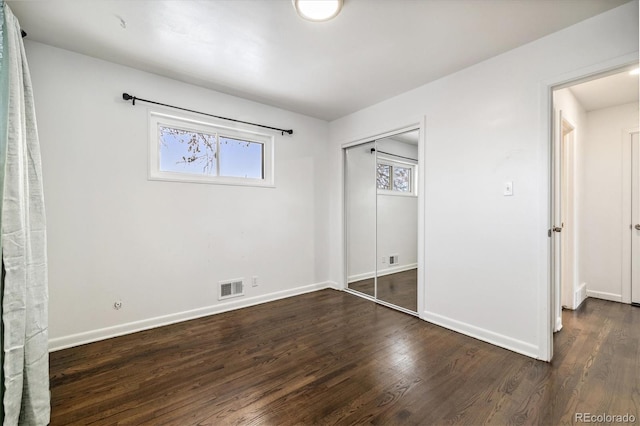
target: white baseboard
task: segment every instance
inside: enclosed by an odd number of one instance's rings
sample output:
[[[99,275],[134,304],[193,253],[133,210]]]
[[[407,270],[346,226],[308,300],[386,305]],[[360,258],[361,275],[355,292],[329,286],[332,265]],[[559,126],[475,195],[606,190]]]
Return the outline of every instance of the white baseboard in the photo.
[[[377,276],[383,276],[415,269],[418,267],[417,263],[411,263],[413,264],[402,265],[381,269],[377,271]],[[371,272],[367,272],[350,276],[347,278],[347,282],[350,283],[373,278],[376,276],[376,270]]]
[[[621,294],[616,294],[605,292],[595,291],[591,290],[587,290],[586,292],[588,297],[598,298],[601,299],[618,302],[622,302],[622,298]]]
[[[338,283],[327,281],[278,292],[247,298],[240,298],[232,301],[195,309],[118,325],[55,338],[49,340],[49,351],[51,352],[98,341],[136,332],[212,315],[256,305],[303,294],[329,288],[339,290]]]
[[[542,359],[540,355],[540,350],[538,346],[475,326],[446,317],[432,312],[424,311],[421,318],[427,321],[443,327],[497,346],[537,359]]]
[[[574,298],[574,308],[572,309],[578,309],[587,297],[587,290],[586,283],[582,283],[579,288],[575,291]]]
[[[375,271],[373,272],[367,272],[350,276],[347,277],[347,283],[350,283],[359,281],[373,278],[375,275]]]
[[[554,333],[557,332],[559,332],[562,328],[563,327],[562,322],[562,317],[560,316],[558,317],[557,317],[555,322]]]
[[[408,271],[413,269],[417,269],[418,266],[417,263],[412,263],[414,264],[401,265],[387,268],[378,270],[377,273],[378,276],[382,276],[394,274],[396,273]]]

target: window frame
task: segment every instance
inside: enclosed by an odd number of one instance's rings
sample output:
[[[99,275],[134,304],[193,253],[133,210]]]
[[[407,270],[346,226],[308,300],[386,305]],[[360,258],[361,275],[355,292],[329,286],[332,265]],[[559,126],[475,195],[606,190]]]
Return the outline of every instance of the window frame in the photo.
[[[274,176],[274,164],[275,152],[274,136],[242,128],[226,126],[218,123],[199,120],[182,115],[178,115],[149,110],[148,126],[149,130],[148,171],[148,180],[193,183],[263,187],[275,187]],[[216,134],[218,138],[223,137],[242,140],[262,144],[262,179],[238,177],[164,171],[160,169],[160,126],[210,134]],[[217,167],[215,172],[220,173]]]
[[[377,194],[382,195],[418,197],[418,193],[417,182],[418,182],[417,169],[417,163],[408,161],[400,160],[394,158],[383,154],[378,154],[376,160],[376,186]],[[394,170],[396,166],[410,169],[411,177],[410,179],[411,191],[405,191],[394,190],[393,177]],[[377,187],[377,168],[378,164],[390,166],[390,177],[389,181],[391,189],[382,189]]]

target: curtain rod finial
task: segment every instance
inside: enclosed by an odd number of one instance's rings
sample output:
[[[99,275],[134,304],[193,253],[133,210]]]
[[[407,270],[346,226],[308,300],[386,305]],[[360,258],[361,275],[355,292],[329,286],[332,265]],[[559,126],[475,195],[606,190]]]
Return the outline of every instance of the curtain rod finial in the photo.
[[[122,96],[122,97],[125,101],[132,100],[132,105],[134,105],[135,107],[136,99],[138,99],[134,96],[132,96],[127,93],[123,93]]]
[[[21,35],[23,38],[27,36],[27,33],[23,30],[21,28]]]

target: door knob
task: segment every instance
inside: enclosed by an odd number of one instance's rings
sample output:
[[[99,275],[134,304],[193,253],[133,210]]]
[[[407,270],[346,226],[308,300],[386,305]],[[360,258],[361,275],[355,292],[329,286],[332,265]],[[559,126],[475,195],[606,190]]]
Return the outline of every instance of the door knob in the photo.
[[[554,227],[553,230],[555,232],[560,232],[562,231],[562,227]]]
[[[640,230],[640,224],[636,224],[635,227],[636,230]]]

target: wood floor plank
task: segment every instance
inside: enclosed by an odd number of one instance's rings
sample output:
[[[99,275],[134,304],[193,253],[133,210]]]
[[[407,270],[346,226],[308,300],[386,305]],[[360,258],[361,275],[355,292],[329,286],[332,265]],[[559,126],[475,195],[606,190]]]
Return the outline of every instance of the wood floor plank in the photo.
[[[218,425],[401,424],[416,425],[467,424],[472,425],[573,424],[576,412],[640,415],[640,308],[590,298],[576,311],[563,311],[564,329],[554,336],[555,357],[552,363],[541,362],[445,329],[343,292],[325,290],[313,293],[50,353],[52,425]]]

